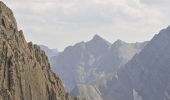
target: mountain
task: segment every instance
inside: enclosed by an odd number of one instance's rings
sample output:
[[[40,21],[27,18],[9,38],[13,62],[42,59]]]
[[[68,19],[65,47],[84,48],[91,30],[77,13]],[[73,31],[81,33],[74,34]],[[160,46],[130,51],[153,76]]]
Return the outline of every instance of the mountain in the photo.
[[[104,95],[103,94],[104,100],[113,100],[113,98],[116,100],[170,100],[170,54],[170,27],[167,28],[162,30],[161,30],[159,34],[156,34],[153,38],[145,47],[142,51],[138,54],[129,62],[123,67],[119,69],[117,73],[117,77],[113,78],[109,83],[108,81],[108,87],[100,87],[100,91],[103,91]]]
[[[97,75],[99,76],[95,78],[95,80],[90,84],[82,84],[77,86],[71,91],[71,95],[74,96],[80,96],[86,98],[88,99],[86,100],[106,100],[108,99],[103,99],[104,95],[107,95],[107,90],[100,90],[100,87],[108,87],[109,89],[109,84],[108,84],[112,79],[113,75],[115,75],[118,69],[125,64],[130,60],[134,57],[133,56],[141,51],[147,43],[148,42],[138,43],[127,43],[123,41],[119,40],[118,40],[110,47],[109,52],[108,52],[102,57],[101,58],[96,64],[96,69],[98,73],[101,73],[101,75]]]
[[[45,52],[48,57],[48,59],[51,59],[51,57],[56,56],[58,56],[58,50],[56,49],[51,49],[48,47],[44,45],[39,45],[42,50],[45,51]]]
[[[98,73],[98,75],[95,79],[94,81],[89,84],[79,84],[70,92],[72,96],[80,96],[85,98],[88,100],[106,100],[102,98],[105,97],[103,96],[108,94],[107,90],[101,90],[100,86],[101,87],[108,87],[108,89],[110,85],[108,83],[112,80],[114,75],[116,75],[117,70],[121,68],[120,66],[124,65],[125,64],[131,59],[132,59],[134,55],[139,53],[145,46],[147,43],[148,42],[138,43],[127,43],[123,41],[119,40],[116,40],[109,49],[109,51],[103,56],[101,58],[96,64],[96,73]]]
[[[75,46],[70,46],[66,48],[63,52],[59,53],[59,55],[54,57],[52,57],[51,62],[52,62],[52,66],[54,66],[54,70],[61,76],[66,88],[70,91],[75,87],[77,83],[88,83],[90,79],[91,80],[94,80],[95,76],[95,69],[94,65],[107,51],[108,53],[109,48],[111,45],[111,44],[97,35],[95,35],[92,40],[91,40],[87,42],[81,42],[74,45]],[[72,76],[71,78],[69,77]]]
[[[133,56],[141,51],[147,43],[148,42],[140,43],[127,43],[120,40],[119,40],[112,44],[97,35],[95,35],[92,40],[91,40],[87,42],[82,42],[78,43],[73,46],[71,46],[67,47],[64,51],[59,53],[58,56],[52,57],[50,61],[52,66],[54,66],[54,70],[61,78],[62,79],[65,86],[68,91],[72,91],[73,88],[77,88],[75,87],[79,84],[87,85],[90,84],[100,85],[103,84],[107,79],[111,79],[107,77],[110,76],[114,75],[118,68],[128,62]],[[71,78],[69,77],[72,76]]]
[[[47,58],[44,51],[41,50],[40,47],[31,43],[27,43],[25,39],[24,38],[22,30],[18,31],[17,24],[12,12],[4,3],[0,1],[0,100],[74,100],[72,99],[76,100],[79,98],[73,98],[70,96],[68,94],[65,90],[59,77],[55,75],[52,71]]]

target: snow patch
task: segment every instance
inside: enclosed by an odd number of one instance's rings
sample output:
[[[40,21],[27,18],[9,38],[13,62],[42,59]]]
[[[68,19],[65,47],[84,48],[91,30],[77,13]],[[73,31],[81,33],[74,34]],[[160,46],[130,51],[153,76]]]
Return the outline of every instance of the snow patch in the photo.
[[[134,88],[133,90],[133,94],[134,100],[144,100],[142,98]]]

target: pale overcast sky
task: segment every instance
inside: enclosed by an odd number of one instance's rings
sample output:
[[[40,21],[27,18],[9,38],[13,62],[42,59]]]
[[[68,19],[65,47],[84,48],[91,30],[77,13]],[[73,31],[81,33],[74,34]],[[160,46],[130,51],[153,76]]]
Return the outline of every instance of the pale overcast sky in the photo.
[[[59,50],[63,50],[63,48],[69,45],[73,45],[74,44],[81,41],[88,41],[96,34],[113,43],[117,39],[123,40],[127,42],[132,42],[150,40],[154,35],[154,34],[158,33],[160,29],[165,28],[170,25],[170,0],[2,0],[12,9],[16,17],[18,24],[19,28],[23,30],[27,41],[32,41],[35,43],[47,45],[51,48],[58,48]]]

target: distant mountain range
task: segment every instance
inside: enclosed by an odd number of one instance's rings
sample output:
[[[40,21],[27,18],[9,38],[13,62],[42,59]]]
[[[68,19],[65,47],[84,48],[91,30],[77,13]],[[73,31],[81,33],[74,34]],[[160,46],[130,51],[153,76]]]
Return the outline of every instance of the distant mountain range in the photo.
[[[92,40],[91,40],[87,42],[82,42],[78,43],[73,46],[71,46],[67,47],[64,51],[59,53],[55,56],[51,57],[50,61],[54,71],[59,74],[67,90],[71,92],[71,95],[76,96],[82,96],[88,98],[88,100],[102,100],[101,93],[99,93],[98,87],[105,85],[106,82],[112,79],[112,78],[116,73],[118,69],[132,59],[134,55],[138,54],[145,46],[148,42],[138,43],[127,43],[123,41],[119,40],[116,41],[112,44],[97,35],[95,35]]]
[[[148,42],[138,43],[127,43],[120,40],[116,41],[112,44],[98,36],[99,35],[94,36],[92,40],[85,42],[77,43],[76,45],[67,47],[63,52],[61,52],[56,56],[51,57],[51,63],[54,67],[54,69],[59,75],[62,79],[67,90],[69,90],[72,96],[79,96],[84,97],[88,100],[114,100],[131,100],[170,100],[170,39],[170,27],[167,28],[162,30],[161,29],[160,33],[155,35],[152,40]]]
[[[31,42],[27,43],[24,37],[22,30],[18,30],[17,24],[13,14],[12,10],[7,7],[4,3],[0,1],[0,100],[170,100],[170,26],[165,29],[161,30],[160,33],[155,35],[152,40],[148,42],[136,43],[127,43],[120,40],[116,41],[112,44],[97,35],[94,36],[93,39],[87,42],[82,42],[78,43],[73,46],[69,46],[62,52],[58,52],[57,50],[49,49],[48,47],[35,45]],[[65,90],[63,83],[67,89],[70,93]],[[51,70],[53,69],[58,75],[57,75]],[[48,58],[50,61],[50,64],[49,64]],[[57,76],[59,75],[61,79]],[[52,65],[52,69],[50,65]],[[46,53],[48,56],[47,58]]]

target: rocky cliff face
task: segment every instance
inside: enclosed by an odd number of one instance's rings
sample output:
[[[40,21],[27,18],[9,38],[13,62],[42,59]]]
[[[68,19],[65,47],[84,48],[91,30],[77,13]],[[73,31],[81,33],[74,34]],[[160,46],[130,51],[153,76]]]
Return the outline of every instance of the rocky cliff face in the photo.
[[[31,43],[27,43],[24,38],[23,33],[22,31],[18,31],[16,21],[11,10],[7,7],[4,3],[0,2],[0,100],[71,100],[73,99],[78,100],[78,98],[71,98],[68,94],[64,89],[61,81],[59,77],[54,74],[51,70],[50,63],[49,65],[48,59],[44,52],[40,48],[40,47]]]

